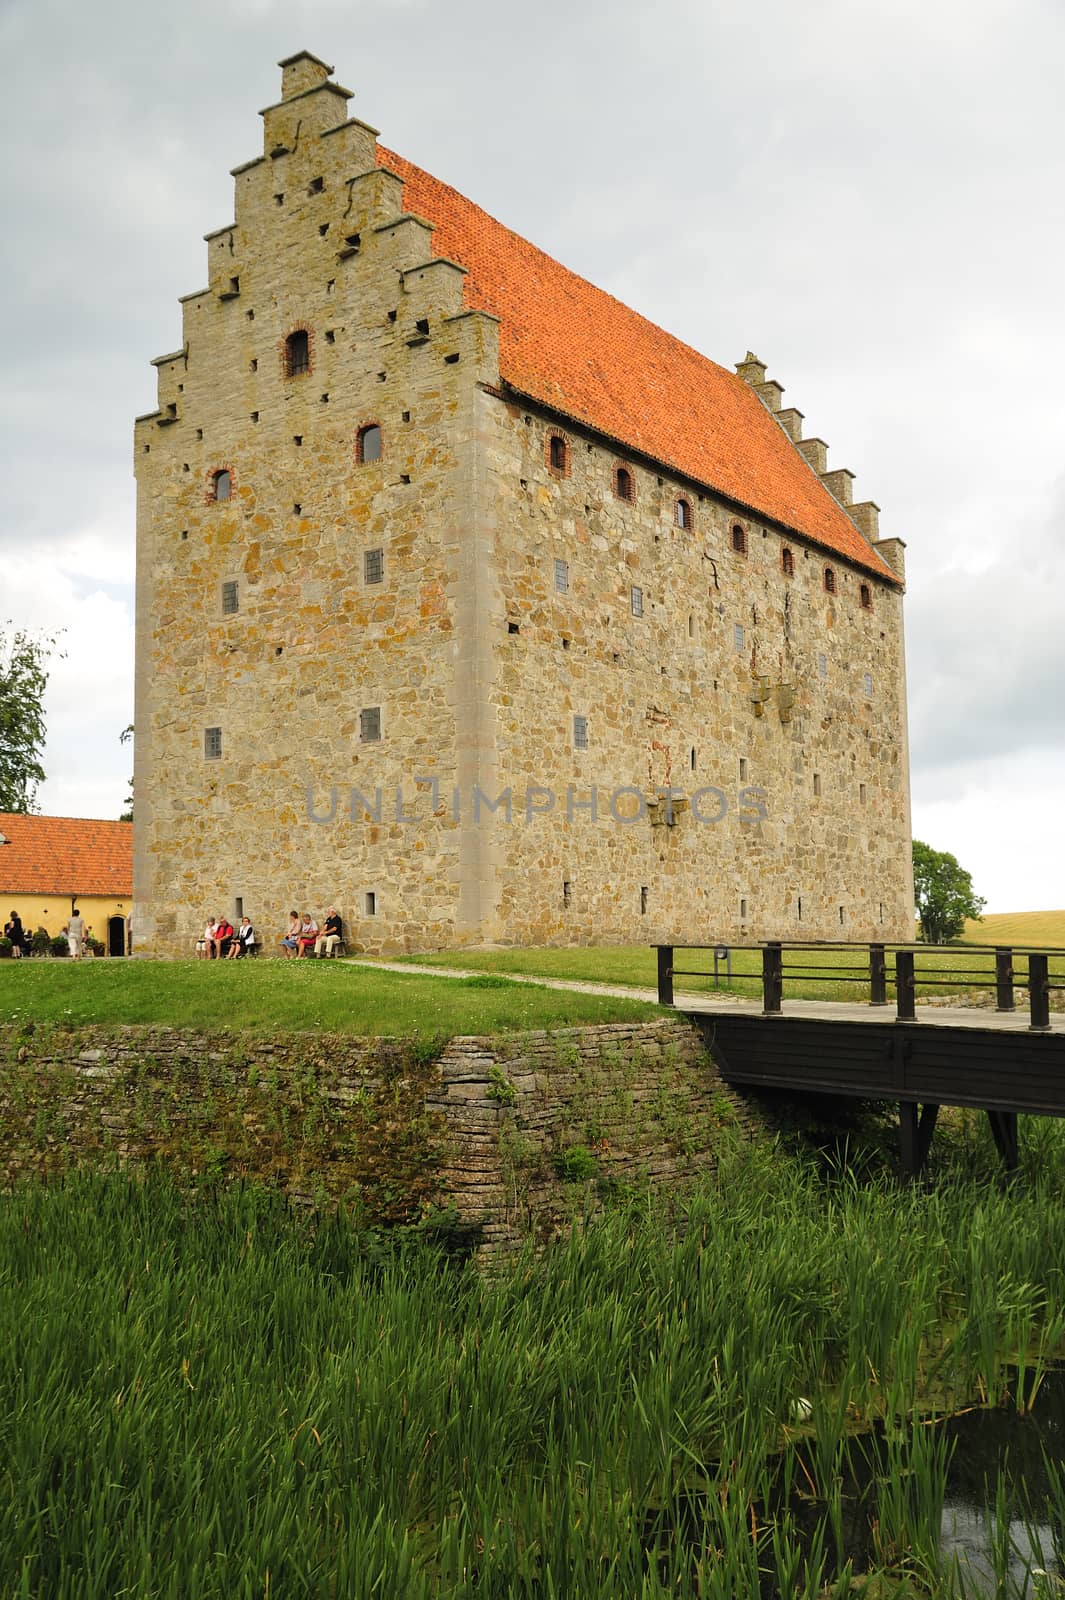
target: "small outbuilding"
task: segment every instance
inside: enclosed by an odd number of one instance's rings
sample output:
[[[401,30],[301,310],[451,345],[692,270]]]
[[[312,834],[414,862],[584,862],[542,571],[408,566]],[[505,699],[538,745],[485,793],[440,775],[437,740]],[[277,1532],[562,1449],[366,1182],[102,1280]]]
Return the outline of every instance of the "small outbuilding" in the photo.
[[[129,918],[132,896],[132,823],[118,821],[0,813],[0,928],[15,910],[29,933],[43,926],[52,937],[62,932],[76,904],[93,938],[103,944],[108,955],[123,956],[129,951]]]

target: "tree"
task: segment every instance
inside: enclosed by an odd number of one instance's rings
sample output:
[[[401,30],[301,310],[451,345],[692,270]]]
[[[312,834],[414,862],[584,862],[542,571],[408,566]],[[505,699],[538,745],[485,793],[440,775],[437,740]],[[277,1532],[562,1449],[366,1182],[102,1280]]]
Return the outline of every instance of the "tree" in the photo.
[[[48,661],[55,644],[52,637],[35,638],[21,629],[9,636],[0,628],[0,811],[27,814],[34,810],[36,792],[45,775],[41,760],[45,739],[43,697],[48,678]]]
[[[133,776],[128,781],[130,792],[126,799],[125,804],[126,809],[120,814],[119,820],[133,822]],[[122,732],[119,736],[121,744],[131,743],[134,735],[134,726],[131,722]]]
[[[956,858],[950,853],[938,851],[918,840],[913,840],[914,887],[916,907],[923,939],[927,942],[941,944],[955,938],[962,932],[967,919],[979,919],[987,902],[973,891],[971,874],[960,866]]]

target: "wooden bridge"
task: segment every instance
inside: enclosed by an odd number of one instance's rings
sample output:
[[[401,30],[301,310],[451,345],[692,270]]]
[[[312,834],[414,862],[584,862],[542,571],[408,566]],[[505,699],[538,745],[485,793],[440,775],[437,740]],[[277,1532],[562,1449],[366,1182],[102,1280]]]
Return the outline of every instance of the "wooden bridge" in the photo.
[[[677,953],[714,952],[716,970],[727,954],[723,946],[657,946],[659,1001],[688,1013],[700,1026],[725,1078],[731,1083],[898,1102],[903,1171],[914,1177],[925,1163],[941,1104],[985,1110],[999,1152],[1010,1172],[1018,1165],[1017,1113],[1065,1117],[1065,1013],[1050,1010],[1050,995],[1065,988],[1051,977],[1051,952],[1001,947],[953,947],[951,953],[964,959],[985,956],[982,968],[930,965],[945,954],[943,947],[881,944],[791,943],[780,941],[739,948],[761,953],[761,999],[741,999],[715,991],[676,995],[675,978],[719,979],[719,974],[675,964]],[[990,989],[996,1007],[916,1006],[917,988]],[[784,998],[788,980],[854,985],[864,996],[855,1002]],[[1028,989],[1028,1007],[1017,1010],[1017,989]],[[1053,952],[1065,966],[1065,952]]]

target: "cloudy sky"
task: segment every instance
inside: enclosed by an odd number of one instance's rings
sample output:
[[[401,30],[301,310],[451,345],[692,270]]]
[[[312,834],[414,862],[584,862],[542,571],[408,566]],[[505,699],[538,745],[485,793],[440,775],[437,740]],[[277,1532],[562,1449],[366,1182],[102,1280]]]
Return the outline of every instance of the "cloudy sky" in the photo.
[[[1065,199],[1065,9],[1058,0],[761,0],[582,0],[373,0],[186,0],[169,8],[126,0],[0,0],[0,45],[6,65],[2,316],[10,376],[2,391],[6,494],[0,520],[0,621],[62,633],[47,700],[49,735],[41,809],[54,814],[118,816],[131,763],[118,735],[132,717],[133,416],[155,406],[153,358],[180,343],[179,297],[207,282],[205,232],[232,220],[232,166],[261,152],[260,108],[279,97],[278,59],[304,47],[327,59],[385,142],[458,187],[500,219],[726,366],[753,348],[830,450],[830,465],[856,472],[855,497],[880,503],[882,533],[908,541],[908,638],[915,833],[969,866],[992,911],[1065,907],[1065,626],[1056,577],[1065,552],[1065,388],[1061,362]]]

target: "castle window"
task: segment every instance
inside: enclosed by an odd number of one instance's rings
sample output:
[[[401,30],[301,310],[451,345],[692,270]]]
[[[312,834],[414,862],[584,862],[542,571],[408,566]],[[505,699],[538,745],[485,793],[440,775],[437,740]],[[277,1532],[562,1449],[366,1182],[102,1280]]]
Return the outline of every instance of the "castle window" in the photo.
[[[204,730],[204,754],[206,759],[220,759],[222,754],[222,731],[220,727],[211,727]]]
[[[783,547],[781,554],[781,566],[783,574],[787,577],[793,577],[795,569],[793,551],[788,547]]]
[[[677,527],[684,530],[690,530],[693,526],[693,516],[691,504],[686,498],[680,497],[675,501],[674,510],[674,522]]]
[[[861,608],[865,610],[872,610],[872,594],[870,585],[866,583],[861,583],[859,592]]]
[[[366,891],[364,899],[365,916],[369,917],[377,915],[377,899],[376,892],[372,891]]]
[[[556,558],[554,562],[554,581],[556,592],[565,593],[569,591],[569,567],[568,562],[560,558]]]
[[[813,792],[816,797],[820,797],[822,790],[822,784],[821,775],[816,772],[813,775]]]
[[[324,177],[320,176],[316,176],[311,181],[308,187],[308,194],[313,195],[323,192],[324,188]]]
[[[836,592],[836,577],[834,569],[830,566],[826,566],[823,571],[823,582],[824,590],[827,594],[834,595]]]
[[[649,899],[649,886],[641,886],[640,891],[640,911],[641,915],[647,914]]]
[[[588,750],[588,722],[585,716],[573,716],[573,743],[575,750]]]
[[[642,617],[644,613],[643,602],[643,589],[637,586],[632,586],[631,591],[631,608],[633,616],[638,617]]]
[[[220,469],[214,472],[210,480],[209,493],[209,500],[217,502],[227,501],[231,498],[232,488],[231,472],[227,469]]]
[[[381,740],[381,707],[368,707],[360,710],[359,723],[359,736],[360,742],[377,742]]]
[[[739,523],[732,525],[731,532],[731,547],[734,552],[746,555],[748,548],[746,529]]]
[[[822,679],[827,679],[828,673],[828,668],[827,655],[823,652],[818,654],[817,658],[818,674]]]
[[[859,783],[859,803],[863,805],[866,803],[867,794],[866,783]]]
[[[572,900],[572,883],[568,880],[563,880],[563,906],[567,908],[571,906]]]
[[[741,898],[740,903],[740,922],[747,922],[748,912],[748,902],[746,898]]]
[[[369,424],[359,428],[356,439],[356,459],[359,464],[366,464],[379,461],[382,455],[382,434],[380,426],[375,424]]]
[[[632,473],[627,467],[618,465],[614,470],[614,492],[617,498],[632,505],[635,501],[635,481]]]
[[[222,582],[221,590],[221,608],[223,614],[233,614],[239,611],[238,586],[236,580]]]
[[[307,329],[296,329],[285,338],[283,350],[283,364],[284,376],[288,378],[308,373],[310,369],[310,339]]]
[[[569,449],[567,439],[561,433],[552,433],[548,436],[547,445],[547,465],[552,472],[563,476],[569,474]]]
[[[742,625],[734,624],[734,647],[737,653],[743,653],[745,646],[745,633]]]
[[[379,584],[383,582],[383,549],[379,548],[366,550],[364,557],[364,580],[366,584]]]
[[[872,698],[873,694],[873,679],[871,673],[864,673],[863,686],[864,694],[866,698]]]

